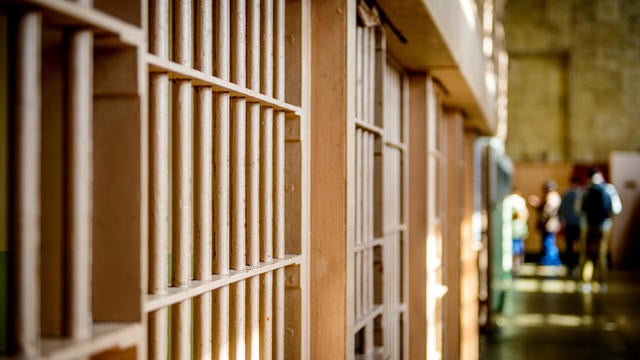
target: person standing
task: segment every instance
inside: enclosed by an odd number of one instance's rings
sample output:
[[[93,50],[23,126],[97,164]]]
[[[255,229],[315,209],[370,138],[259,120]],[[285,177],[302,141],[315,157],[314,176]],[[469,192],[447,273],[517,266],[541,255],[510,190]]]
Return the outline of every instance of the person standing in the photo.
[[[581,202],[583,190],[580,186],[579,180],[575,175],[571,177],[571,188],[562,194],[561,203],[558,213],[562,226],[565,239],[566,248],[564,261],[567,266],[569,273],[573,273],[577,267],[578,260],[574,248],[574,244],[580,239],[581,233]]]
[[[514,189],[512,192],[506,199],[511,215],[511,226],[512,248],[512,270],[514,274],[518,273],[521,265],[524,261],[525,251],[524,241],[529,235],[527,222],[529,215],[526,202],[518,190]]]
[[[537,227],[541,234],[542,238],[542,256],[540,260],[540,265],[554,266],[561,265],[561,261],[559,257],[559,251],[556,242],[556,234],[560,229],[560,222],[558,216],[558,211],[561,204],[561,198],[557,190],[557,184],[552,180],[546,180],[543,184],[543,196],[541,200],[534,196],[529,199],[530,204],[538,210],[538,216]]]
[[[590,291],[590,287],[591,280],[595,280],[599,281],[601,291],[605,292],[607,288],[605,283],[607,279],[608,267],[607,259],[608,251],[608,246],[612,222],[612,216],[618,214],[622,211],[622,205],[618,194],[614,186],[605,182],[602,174],[599,169],[593,168],[589,171],[590,183],[584,194],[581,208],[586,229],[586,234],[584,244],[584,252],[582,264],[582,276],[586,286],[584,291]],[[586,269],[591,268],[590,264],[592,264],[593,274]]]

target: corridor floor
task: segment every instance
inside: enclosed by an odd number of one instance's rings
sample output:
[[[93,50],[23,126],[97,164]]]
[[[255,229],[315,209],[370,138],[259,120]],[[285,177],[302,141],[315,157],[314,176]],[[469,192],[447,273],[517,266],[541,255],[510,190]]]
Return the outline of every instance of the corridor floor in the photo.
[[[498,359],[512,360],[525,359],[549,360],[558,359],[640,359],[640,272],[620,271],[612,271],[606,293],[595,292],[584,293],[579,283],[566,276],[562,267],[544,268],[529,264],[525,264],[522,269],[522,274],[508,285],[505,294],[503,313],[495,317],[495,329],[489,334],[482,335],[481,341],[480,358],[489,360]]]

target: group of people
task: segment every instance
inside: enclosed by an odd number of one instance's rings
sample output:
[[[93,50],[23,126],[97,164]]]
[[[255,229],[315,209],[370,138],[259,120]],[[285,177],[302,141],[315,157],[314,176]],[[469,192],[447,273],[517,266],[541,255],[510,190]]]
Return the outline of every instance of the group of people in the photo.
[[[600,169],[592,168],[589,172],[589,184],[585,187],[581,186],[578,178],[574,176],[571,180],[571,188],[561,195],[557,191],[557,184],[551,180],[543,182],[543,197],[529,196],[528,203],[538,211],[537,229],[542,237],[542,254],[539,265],[562,265],[556,241],[556,234],[562,230],[566,243],[566,253],[565,264],[572,275],[579,275],[586,289],[590,291],[592,280],[598,282],[601,291],[606,291],[608,246],[613,216],[622,212],[622,205],[618,194],[614,186],[606,182]],[[528,216],[527,201],[515,190],[509,197],[512,211],[513,269],[516,273],[524,258],[524,240],[528,235],[527,220]],[[579,259],[574,249],[577,243],[579,250]]]

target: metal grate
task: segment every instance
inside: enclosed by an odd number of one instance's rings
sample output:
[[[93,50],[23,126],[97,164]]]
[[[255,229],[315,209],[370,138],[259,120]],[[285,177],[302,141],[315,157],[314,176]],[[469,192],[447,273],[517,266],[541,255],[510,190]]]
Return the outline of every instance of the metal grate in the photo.
[[[150,218],[167,219],[172,208],[171,236],[164,221],[151,221],[150,252],[150,296],[146,304],[149,315],[149,353],[151,358],[165,358],[169,352],[181,358],[190,358],[192,347],[196,358],[211,354],[216,358],[285,358],[285,270],[303,262],[300,254],[285,255],[285,169],[287,165],[285,150],[285,118],[300,122],[300,108],[285,101],[285,1],[196,1],[193,9],[191,1],[172,1],[152,1],[150,8],[150,88],[151,154],[157,160],[150,169],[152,189]],[[167,281],[169,273],[166,257],[171,257],[171,282]],[[169,166],[169,150],[173,154]]]
[[[407,79],[400,67],[394,65],[386,50],[386,35],[384,29],[375,22],[375,11],[370,19],[360,19],[356,31],[356,68],[355,173],[355,208],[354,275],[355,322],[353,330],[356,355],[390,357],[395,359],[406,358],[408,341],[403,336],[406,332],[406,305],[407,257],[406,234],[407,144],[405,131],[407,119]]]
[[[301,357],[305,350],[307,299],[305,294],[308,202],[307,126],[302,104],[306,102],[305,50],[308,33],[301,20],[309,10],[307,1],[263,0],[122,0],[104,1],[27,0],[0,5],[0,22],[8,22],[8,34],[16,34],[6,52],[15,57],[7,61],[11,96],[8,128],[12,137],[10,169],[10,256],[17,269],[11,272],[16,289],[10,300],[16,315],[11,329],[13,348],[8,351],[32,358],[83,358],[108,353],[108,357],[278,359]]]

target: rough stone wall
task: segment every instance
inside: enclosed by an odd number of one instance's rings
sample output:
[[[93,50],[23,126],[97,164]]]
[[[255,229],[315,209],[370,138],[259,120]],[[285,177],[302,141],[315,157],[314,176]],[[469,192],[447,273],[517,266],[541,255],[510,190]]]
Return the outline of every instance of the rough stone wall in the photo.
[[[509,131],[506,150],[515,161],[539,160],[548,161],[568,161],[585,163],[607,162],[612,150],[638,150],[640,146],[640,0],[509,0],[505,21],[508,51],[510,55],[509,106]]]

